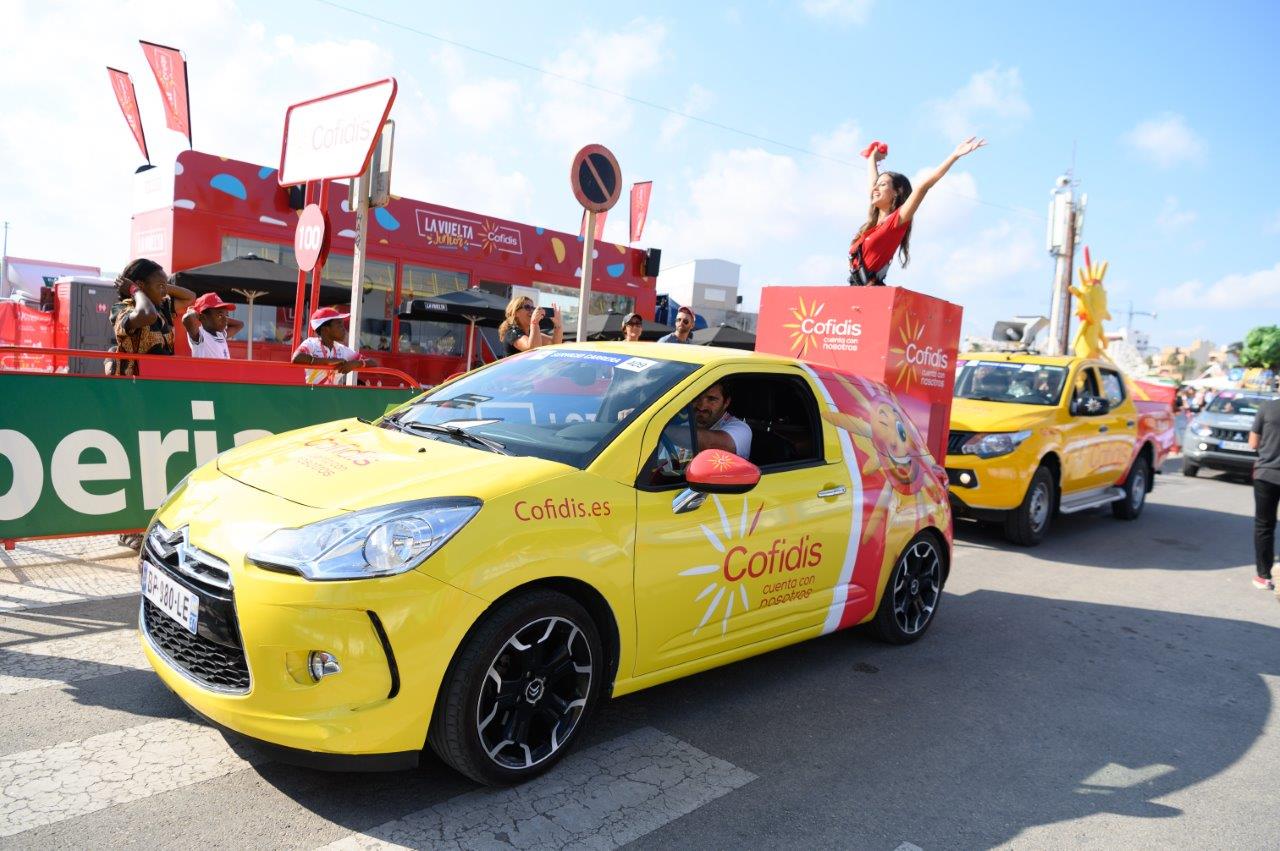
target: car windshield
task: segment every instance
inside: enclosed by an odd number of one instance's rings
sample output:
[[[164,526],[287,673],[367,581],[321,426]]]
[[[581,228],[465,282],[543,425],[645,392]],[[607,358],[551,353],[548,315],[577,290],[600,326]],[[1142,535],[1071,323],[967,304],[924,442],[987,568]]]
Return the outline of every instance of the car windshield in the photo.
[[[1065,367],[1036,364],[1013,363],[1000,361],[964,360],[959,362],[959,370],[954,389],[954,397],[983,401],[1051,406],[1059,403],[1067,371]]]
[[[506,454],[537,457],[582,468],[636,416],[678,382],[696,370],[696,364],[554,346],[514,356],[442,386],[389,415],[381,423],[427,439],[443,440]]]
[[[1247,394],[1224,391],[1215,397],[1206,410],[1211,413],[1252,416],[1256,415],[1258,408],[1264,403],[1277,397],[1255,394]]]

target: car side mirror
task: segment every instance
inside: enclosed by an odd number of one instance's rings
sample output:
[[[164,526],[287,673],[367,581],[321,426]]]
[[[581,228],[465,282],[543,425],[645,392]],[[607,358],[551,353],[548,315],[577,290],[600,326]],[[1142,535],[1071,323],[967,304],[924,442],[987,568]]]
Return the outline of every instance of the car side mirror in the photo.
[[[1111,407],[1109,401],[1105,398],[1089,394],[1085,394],[1074,400],[1072,404],[1071,414],[1081,416],[1098,416],[1107,414]]]
[[[707,449],[697,454],[685,469],[685,477],[688,488],[699,493],[741,494],[752,490],[760,480],[760,471],[757,466],[734,454],[723,450]]]

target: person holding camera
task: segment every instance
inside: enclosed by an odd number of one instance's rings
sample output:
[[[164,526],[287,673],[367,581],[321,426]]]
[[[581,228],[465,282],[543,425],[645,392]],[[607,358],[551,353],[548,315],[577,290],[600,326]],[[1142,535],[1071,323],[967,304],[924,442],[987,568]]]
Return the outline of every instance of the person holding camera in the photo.
[[[505,311],[505,318],[499,327],[499,334],[505,348],[504,356],[535,349],[545,345],[560,344],[563,340],[562,316],[554,303],[549,314],[554,329],[550,335],[543,332],[540,324],[548,312],[542,308],[538,307],[529,299],[523,296],[515,296],[508,304]]]
[[[913,217],[926,194],[947,172],[957,160],[985,145],[985,140],[971,137],[956,146],[953,152],[917,187],[913,188],[907,177],[897,172],[879,172],[878,163],[887,156],[888,146],[874,141],[863,154],[867,157],[870,183],[870,206],[867,220],[855,235],[849,247],[849,283],[854,286],[883,285],[895,252],[899,253],[903,267],[909,263],[909,243]]]

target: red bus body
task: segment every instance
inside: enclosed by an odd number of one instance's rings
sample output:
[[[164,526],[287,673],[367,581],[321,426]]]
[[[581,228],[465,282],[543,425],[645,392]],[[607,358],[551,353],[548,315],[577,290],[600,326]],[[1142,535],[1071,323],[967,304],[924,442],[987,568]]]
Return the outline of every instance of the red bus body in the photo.
[[[541,304],[576,302],[583,246],[579,236],[405,198],[394,198],[386,208],[371,210],[366,254],[381,282],[362,306],[362,350],[382,364],[406,372],[425,384],[433,384],[464,368],[461,345],[466,326],[457,326],[448,355],[424,351],[396,313],[406,297],[476,285],[507,296],[512,285],[541,289]],[[277,170],[188,150],[178,156],[172,177],[162,167],[140,174],[131,234],[131,256],[152,258],[174,273],[252,253],[278,260],[293,270],[292,247],[298,211],[290,207],[288,192],[277,185]],[[634,310],[651,317],[655,309],[656,277],[645,276],[646,251],[602,241],[596,244],[591,313]],[[349,260],[354,246],[355,213],[348,211],[346,183],[337,183],[329,192],[330,262],[347,260],[345,283],[350,286]],[[255,331],[254,360],[287,360],[291,354],[292,309],[278,308],[274,329],[276,338],[265,340]],[[244,339],[231,341],[232,358],[246,358]],[[339,269],[326,274],[327,283],[343,282]],[[185,335],[178,334],[178,354],[187,353]],[[224,299],[241,300],[230,293],[222,292]],[[254,317],[268,315],[259,307]]]

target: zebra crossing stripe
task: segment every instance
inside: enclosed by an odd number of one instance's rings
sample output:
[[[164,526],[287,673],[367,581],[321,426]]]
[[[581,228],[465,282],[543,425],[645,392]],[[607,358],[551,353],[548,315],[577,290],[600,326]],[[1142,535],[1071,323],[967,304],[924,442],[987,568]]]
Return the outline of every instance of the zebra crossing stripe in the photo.
[[[332,843],[326,849],[420,848],[424,847],[615,848],[643,836],[756,779],[753,774],[652,728],[643,728],[572,755],[547,774],[521,786],[468,793]]]
[[[30,690],[55,686],[147,667],[136,629],[124,628],[78,634],[0,647],[0,695],[12,695]]]
[[[170,719],[94,736],[77,741],[0,757],[0,836],[8,836],[240,771],[253,765],[251,761],[238,755],[214,729],[186,720]]]

